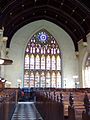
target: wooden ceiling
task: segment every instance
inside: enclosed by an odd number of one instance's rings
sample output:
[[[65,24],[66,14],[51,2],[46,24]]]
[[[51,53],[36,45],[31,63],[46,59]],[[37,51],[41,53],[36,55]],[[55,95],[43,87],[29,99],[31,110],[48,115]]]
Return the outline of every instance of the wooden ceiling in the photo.
[[[38,20],[42,20],[42,19],[50,21],[58,25],[66,31],[71,37],[75,46],[75,51],[78,51],[78,44],[77,44],[82,38],[85,43],[87,40],[86,36],[90,31],[90,1],[88,0],[0,0],[0,28],[4,27],[4,35],[8,37],[7,46],[8,48],[10,45],[11,39],[15,32],[22,27],[27,24],[34,21]]]

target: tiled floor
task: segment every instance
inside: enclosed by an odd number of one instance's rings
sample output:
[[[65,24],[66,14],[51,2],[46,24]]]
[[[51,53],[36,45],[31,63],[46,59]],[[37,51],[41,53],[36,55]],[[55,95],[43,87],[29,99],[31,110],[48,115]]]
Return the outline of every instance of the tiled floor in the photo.
[[[11,120],[43,120],[39,113],[38,112],[36,108],[37,107],[35,107],[33,102],[19,102],[17,105],[17,106]]]

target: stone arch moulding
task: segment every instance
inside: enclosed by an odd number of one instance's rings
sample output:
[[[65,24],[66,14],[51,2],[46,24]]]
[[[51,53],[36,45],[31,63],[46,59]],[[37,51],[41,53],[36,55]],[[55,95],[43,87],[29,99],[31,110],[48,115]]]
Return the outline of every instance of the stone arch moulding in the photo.
[[[14,79],[12,83],[13,87],[14,85],[15,87],[16,79],[20,78],[23,82],[23,75],[24,71],[23,72],[24,67],[23,69],[24,61],[24,54],[26,46],[33,34],[40,30],[40,29],[44,28],[56,39],[62,53],[60,54],[62,54],[62,58],[63,62],[62,67],[63,78],[65,78],[65,76],[68,76],[68,80],[71,80],[72,82],[72,84],[66,85],[72,88],[73,84],[72,77],[74,73],[74,70],[71,64],[75,64],[75,58],[74,60],[75,53],[74,55],[75,51],[74,44],[71,38],[67,32],[66,32],[61,28],[55,24],[51,22],[44,20],[38,20],[40,21],[36,21],[28,24],[19,29],[13,36],[10,44],[10,55],[14,62],[13,63],[13,71],[14,69],[16,73],[13,73],[12,72],[12,68],[8,70],[7,68],[6,73],[9,76],[6,78],[11,80]],[[71,56],[71,60],[70,60],[68,56]],[[67,70],[68,67],[71,70]],[[18,69],[18,70],[15,69],[19,68]],[[22,87],[23,85],[23,84],[22,82]],[[18,53],[17,51],[18,48]],[[12,73],[12,75],[10,74]],[[68,75],[69,73],[69,77]],[[16,55],[18,56],[15,56]],[[18,67],[19,66],[21,67]],[[70,71],[72,72],[69,72]]]
[[[67,35],[71,41],[74,47],[74,50],[75,50],[75,46],[74,43],[72,42],[72,39],[71,36],[64,29],[54,23],[47,20],[38,20],[33,22],[34,22],[28,23],[31,24],[31,26],[34,25],[36,22],[37,24],[41,22],[41,24],[37,27],[35,24],[36,28],[33,27],[34,29],[32,31],[30,31],[30,36],[27,38],[26,46],[32,36],[33,35],[42,29],[44,29],[47,30],[54,37],[59,45],[59,46],[61,49],[62,45],[60,44],[60,40],[61,40],[60,37],[57,38],[57,31],[59,31],[62,36],[62,33],[64,33],[65,36]],[[22,28],[28,25],[28,24],[24,26]],[[52,28],[55,27],[55,29]],[[25,47],[24,50],[25,50]],[[55,31],[55,30],[57,30]],[[20,28],[21,29],[21,28]],[[60,36],[60,35],[59,35]],[[62,41],[61,41],[62,42]]]
[[[82,81],[83,87],[85,87],[84,85],[85,75],[85,71],[84,73],[85,69],[85,65],[87,58],[89,54],[88,51],[86,51],[83,58],[82,63]]]

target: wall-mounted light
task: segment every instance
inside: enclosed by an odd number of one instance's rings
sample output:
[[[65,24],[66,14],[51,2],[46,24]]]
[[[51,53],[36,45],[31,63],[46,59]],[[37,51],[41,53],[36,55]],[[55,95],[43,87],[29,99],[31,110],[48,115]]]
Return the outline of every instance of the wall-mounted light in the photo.
[[[20,89],[21,81],[22,83],[21,79],[17,79],[18,86]]]
[[[11,82],[10,81],[6,81],[5,86],[8,88],[12,87],[11,86]]]
[[[79,87],[78,84],[79,86],[78,75],[74,75],[73,77],[75,84],[75,88]]]
[[[78,78],[78,75],[74,75],[73,78],[76,79]]]
[[[4,60],[0,58],[0,65],[4,63]]]
[[[6,59],[0,58],[0,65],[10,65],[14,62],[12,60],[8,59]]]
[[[5,78],[0,77],[0,82],[4,83],[8,80],[3,79]]]
[[[1,81],[4,83],[7,81],[3,78]]]

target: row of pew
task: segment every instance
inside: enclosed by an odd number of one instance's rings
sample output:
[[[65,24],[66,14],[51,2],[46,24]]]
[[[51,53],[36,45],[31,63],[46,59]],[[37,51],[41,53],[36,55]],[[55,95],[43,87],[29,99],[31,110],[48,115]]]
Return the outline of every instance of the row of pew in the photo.
[[[35,103],[36,107],[44,120],[90,120],[90,89],[56,89],[52,88],[54,89],[36,89],[35,91],[36,101]],[[0,120],[11,120],[11,118],[12,116],[18,101],[20,96],[19,95],[19,89],[15,88],[10,88],[6,89],[6,88],[4,89],[0,89]]]
[[[89,101],[90,97],[90,89],[57,89],[59,90],[55,89],[46,89],[40,90],[41,89],[37,90],[36,95],[36,102],[35,104],[37,108],[44,120],[90,120],[90,99]]]
[[[0,89],[0,120],[11,120],[11,118],[15,109],[16,105],[17,97],[17,95],[16,95],[18,91],[17,89],[11,89],[7,88],[9,89]]]

